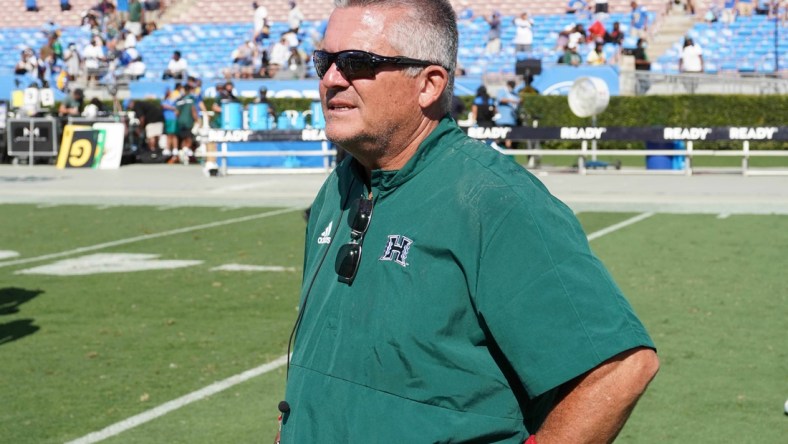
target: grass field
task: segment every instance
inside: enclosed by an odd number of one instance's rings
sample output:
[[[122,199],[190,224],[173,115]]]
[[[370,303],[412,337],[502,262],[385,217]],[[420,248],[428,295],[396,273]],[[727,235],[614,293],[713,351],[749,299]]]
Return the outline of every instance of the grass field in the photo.
[[[304,223],[298,210],[250,209],[0,205],[0,363],[0,443],[60,443],[73,440],[282,357],[295,315],[301,270]],[[610,269],[655,338],[663,367],[618,440],[622,443],[785,443],[788,439],[788,417],[781,411],[788,394],[788,348],[783,335],[788,329],[788,293],[785,289],[788,216],[656,215],[592,240],[592,246]],[[108,438],[108,443],[269,443],[275,432],[276,405],[284,393],[284,367],[279,367]],[[582,213],[578,215],[589,235],[637,215],[620,213]],[[229,264],[276,267],[254,271],[215,270]]]

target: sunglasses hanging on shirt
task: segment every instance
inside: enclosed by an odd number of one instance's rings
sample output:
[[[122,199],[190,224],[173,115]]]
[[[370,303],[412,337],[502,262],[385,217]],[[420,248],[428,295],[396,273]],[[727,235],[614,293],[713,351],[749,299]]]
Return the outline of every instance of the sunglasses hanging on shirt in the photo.
[[[360,264],[363,240],[369,226],[371,219],[373,207],[373,203],[372,199],[360,198],[354,201],[351,205],[351,210],[348,214],[348,221],[351,231],[351,238],[350,242],[340,247],[335,264],[335,269],[340,281],[351,285],[355,278]]]

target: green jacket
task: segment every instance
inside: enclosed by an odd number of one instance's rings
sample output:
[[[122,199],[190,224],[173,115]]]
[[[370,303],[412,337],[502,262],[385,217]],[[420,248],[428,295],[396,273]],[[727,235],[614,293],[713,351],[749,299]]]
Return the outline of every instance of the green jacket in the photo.
[[[508,157],[466,136],[448,116],[428,137],[408,164],[399,171],[373,171],[371,182],[374,203],[370,226],[363,240],[360,268],[352,286],[338,281],[334,266],[340,247],[351,240],[347,211],[351,200],[369,193],[352,158],[346,159],[327,180],[314,202],[307,231],[302,305],[285,397],[292,410],[284,417],[281,443],[408,443],[491,442],[520,443],[538,427],[552,403],[555,388],[621,352],[639,346],[654,345],[613,280],[593,253],[572,211],[551,195],[536,178]]]

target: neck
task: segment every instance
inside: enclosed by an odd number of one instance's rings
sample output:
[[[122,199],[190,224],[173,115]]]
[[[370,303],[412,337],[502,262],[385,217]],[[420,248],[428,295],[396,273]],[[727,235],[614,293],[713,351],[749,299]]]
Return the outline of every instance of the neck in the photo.
[[[398,170],[405,166],[417,151],[420,145],[427,137],[439,124],[439,120],[435,120],[423,119],[416,130],[409,137],[400,142],[394,139],[390,140],[387,147],[379,152],[378,156],[373,155],[368,158],[357,158],[364,167],[366,174],[369,176],[372,170],[378,169],[385,170]]]

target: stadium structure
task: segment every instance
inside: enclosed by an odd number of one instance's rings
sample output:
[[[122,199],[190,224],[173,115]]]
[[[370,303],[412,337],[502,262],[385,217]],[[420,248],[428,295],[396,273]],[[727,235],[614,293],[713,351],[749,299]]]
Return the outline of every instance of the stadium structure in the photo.
[[[590,6],[570,14],[565,1],[456,0],[460,34],[456,96],[473,96],[480,85],[485,85],[493,96],[509,79],[542,95],[566,95],[577,78],[590,77],[600,78],[611,97],[714,94],[781,95],[788,92],[788,32],[785,10],[760,9],[762,1],[750,16],[729,16],[712,1],[640,0],[636,5],[648,25],[644,30],[635,29],[632,1],[610,0],[608,13],[595,13]],[[296,62],[276,72],[265,69],[272,48],[288,30],[288,1],[260,0],[254,4],[266,10],[265,34],[255,35],[255,9],[247,0],[177,0],[152,3],[159,9],[145,11],[145,21],[153,24],[135,44],[129,44],[122,23],[114,28],[101,6],[111,2],[69,0],[69,10],[61,10],[61,0],[17,1],[0,19],[0,98],[4,117],[43,117],[77,88],[85,91],[85,97],[115,102],[113,111],[123,114],[122,103],[126,100],[161,100],[166,91],[174,88],[177,80],[163,78],[176,50],[188,64],[185,76],[199,79],[202,97],[218,101],[217,92],[229,79],[238,98],[249,102],[264,87],[269,98],[299,98],[317,100],[317,79],[309,55],[318,46],[332,4],[331,0],[303,0],[297,3],[304,16],[297,31]],[[332,147],[297,143],[319,141],[322,122],[320,107],[314,104],[298,109],[282,109],[275,115],[260,117],[261,112],[235,106],[223,109],[221,121],[208,136],[208,123],[214,110],[206,109],[202,140],[232,151],[243,141],[244,158],[271,148],[258,144],[276,137],[302,152],[314,148],[316,157],[307,162],[300,156],[287,156],[275,165],[330,167]],[[624,134],[609,131],[597,138],[571,137],[567,140],[591,142],[559,154],[580,157],[580,167],[597,140],[648,140],[660,142],[689,142],[711,140],[749,141],[738,134],[770,134],[750,140],[783,140],[784,131],[771,130],[779,125],[729,123],[704,126],[713,137],[657,136],[642,131]],[[105,37],[103,52],[89,80],[84,65],[77,75],[67,75],[66,61],[41,61],[40,52],[55,31],[62,49],[73,45],[82,58],[94,35]],[[684,72],[680,67],[682,48],[688,37],[703,49],[703,72]],[[598,34],[605,63],[593,66],[585,62],[595,46],[591,28],[611,32],[617,22],[624,37],[617,40]],[[532,22],[533,44],[525,49],[515,46],[515,18],[527,11]],[[584,26],[582,42],[576,46],[580,66],[561,64],[565,46],[578,25]],[[566,140],[561,130],[534,132],[524,128],[507,135],[520,140]],[[31,139],[18,138],[19,147],[13,148],[5,126],[3,160],[25,160],[23,142],[29,144],[29,155],[34,149]],[[500,50],[488,48],[491,15],[500,17]],[[636,69],[635,56],[640,35],[650,44],[645,50],[650,69]],[[56,139],[41,156],[56,157],[61,141],[65,119],[52,132]],[[26,50],[40,59],[36,72],[17,69]],[[683,146],[652,145],[698,156],[704,155],[703,151]],[[270,166],[267,162],[230,159],[230,166]],[[744,143],[738,152],[746,171],[749,145]],[[671,160],[671,169],[691,170],[692,164]],[[495,139],[496,131],[474,131],[480,138]],[[248,62],[239,61],[239,50],[251,49]],[[457,120],[472,127],[468,110]],[[128,140],[123,143],[127,154],[139,144]],[[687,128],[685,135],[701,134],[704,128]],[[143,61],[139,73],[130,65]],[[745,128],[732,133],[727,125]],[[126,11],[128,1],[116,5]],[[542,153],[538,150],[520,153],[531,155]],[[26,124],[17,122],[18,132]],[[76,118],[69,123],[86,123]]]

